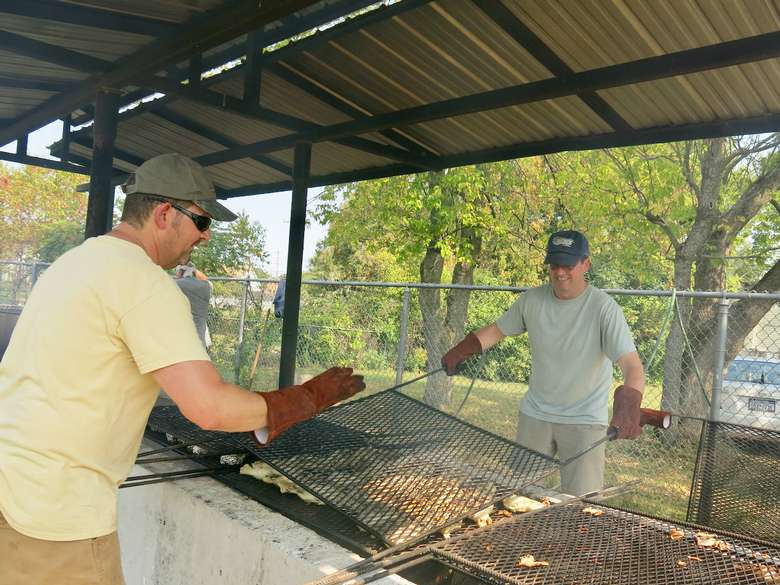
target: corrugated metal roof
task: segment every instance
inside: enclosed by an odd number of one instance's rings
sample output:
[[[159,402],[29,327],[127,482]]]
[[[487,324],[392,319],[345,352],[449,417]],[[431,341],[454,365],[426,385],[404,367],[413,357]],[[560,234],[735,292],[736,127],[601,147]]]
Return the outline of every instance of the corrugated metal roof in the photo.
[[[264,55],[259,107],[242,103],[245,65],[203,81],[200,95],[170,96],[121,115],[116,169],[134,168],[132,162],[172,150],[202,158],[223,193],[242,194],[290,185],[294,142],[313,141],[311,180],[317,184],[551,151],[722,134],[727,131],[780,131],[780,35],[780,23],[780,0],[404,0],[343,22]],[[129,53],[150,39],[139,34],[93,29],[70,37],[80,26],[58,22],[37,28],[33,16],[3,16],[1,29],[111,61]],[[221,2],[92,1],[78,3],[177,24],[226,4]],[[0,54],[0,78],[13,75],[48,80],[78,79],[85,75],[26,58],[4,60]],[[16,118],[51,94],[39,91],[3,88],[0,80],[0,118]],[[357,0],[331,0],[306,8],[306,15],[356,8]],[[640,61],[693,49],[702,50],[657,63]],[[89,127],[73,138],[89,145]],[[750,49],[724,43],[748,38]],[[736,61],[713,61],[742,51]],[[82,146],[74,147],[74,154],[90,155]]]

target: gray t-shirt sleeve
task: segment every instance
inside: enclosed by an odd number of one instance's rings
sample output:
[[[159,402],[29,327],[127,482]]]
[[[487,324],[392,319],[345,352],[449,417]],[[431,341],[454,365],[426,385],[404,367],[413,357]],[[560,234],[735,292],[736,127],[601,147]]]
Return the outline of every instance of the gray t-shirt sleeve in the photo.
[[[616,362],[619,358],[628,353],[635,352],[636,350],[632,335],[627,323],[623,312],[620,306],[611,298],[604,306],[602,310],[601,329],[601,342],[604,353],[612,362]]]
[[[519,297],[501,317],[495,322],[499,329],[504,335],[509,336],[519,335],[527,331],[524,316],[524,310],[527,296],[524,292]]]

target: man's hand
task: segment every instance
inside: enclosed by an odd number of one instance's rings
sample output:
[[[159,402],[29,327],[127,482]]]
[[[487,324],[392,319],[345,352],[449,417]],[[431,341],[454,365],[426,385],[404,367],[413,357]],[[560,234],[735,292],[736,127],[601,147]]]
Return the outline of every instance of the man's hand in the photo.
[[[456,374],[461,363],[473,355],[482,353],[482,347],[480,341],[474,333],[469,333],[465,338],[452,348],[442,357],[441,364],[448,376],[451,376]]]
[[[318,413],[338,402],[346,399],[365,389],[364,376],[354,375],[352,368],[345,368],[333,367],[303,383],[304,387],[314,403]]]
[[[262,445],[266,445],[277,436],[292,426],[315,416],[330,406],[352,396],[366,388],[362,376],[353,374],[352,368],[342,368],[334,367],[318,375],[301,385],[293,386],[270,392],[260,393],[266,401],[268,426],[260,431],[267,431],[267,437],[255,430],[251,434],[253,439]]]
[[[618,429],[618,439],[632,439],[637,437],[641,434],[640,417],[641,416],[640,409],[642,398],[642,393],[638,390],[626,385],[621,385],[615,390],[613,404],[613,415],[610,425]]]

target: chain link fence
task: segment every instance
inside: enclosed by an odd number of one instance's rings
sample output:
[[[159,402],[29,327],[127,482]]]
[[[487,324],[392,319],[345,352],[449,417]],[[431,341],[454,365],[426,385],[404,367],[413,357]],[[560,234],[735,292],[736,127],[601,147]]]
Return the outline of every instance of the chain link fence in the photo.
[[[638,488],[615,504],[633,510],[677,520],[685,520],[703,418],[780,431],[780,294],[614,290],[608,291],[623,309],[647,373],[647,385],[642,406],[669,410],[678,416],[671,430],[646,429],[636,441],[615,441],[607,446],[607,485],[638,479]],[[493,322],[507,309],[523,289],[507,287],[455,287],[413,284],[308,281],[302,286],[296,368],[299,380],[335,365],[350,365],[366,376],[367,392],[378,392],[438,367],[440,356],[466,332]],[[225,379],[256,390],[275,389],[278,377],[282,320],[275,316],[272,302],[278,282],[269,280],[214,278],[208,322],[210,355]],[[518,409],[530,375],[530,353],[526,336],[509,337],[479,358],[472,358],[461,375],[449,378],[439,373],[403,388],[409,395],[429,401],[471,423],[513,440]],[[0,262],[0,304],[23,304],[35,277],[46,266]],[[464,302],[461,323],[445,323],[446,308]],[[421,303],[436,318],[422,319]],[[615,386],[621,376],[616,369]],[[460,298],[451,294],[460,288]]]

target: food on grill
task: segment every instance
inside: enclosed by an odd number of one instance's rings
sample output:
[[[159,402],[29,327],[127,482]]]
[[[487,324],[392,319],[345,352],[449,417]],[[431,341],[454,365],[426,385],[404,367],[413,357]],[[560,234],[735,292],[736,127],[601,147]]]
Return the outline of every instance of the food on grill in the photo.
[[[449,539],[451,535],[451,533],[461,527],[461,526],[460,522],[456,524],[450,525],[443,528],[440,532],[443,538],[445,539]]]
[[[281,493],[290,493],[297,496],[302,500],[307,503],[323,505],[323,502],[279,473],[269,465],[261,461],[257,461],[251,464],[245,464],[240,469],[241,474],[248,475],[257,479],[265,483],[275,485],[280,489]]]
[[[688,557],[686,557],[690,560],[699,561],[701,562],[702,560],[700,557],[692,555],[688,555]]]
[[[545,504],[524,496],[513,494],[502,500],[503,507],[508,510],[515,513],[522,513],[543,508],[546,507]]]
[[[720,551],[727,552],[731,550],[731,545],[728,543],[720,539],[714,534],[703,532],[696,532],[696,539],[697,545],[707,548],[713,548]]]
[[[685,566],[687,565],[687,561],[682,560],[678,560],[677,563],[678,566]]]
[[[471,516],[471,518],[479,527],[483,527],[492,524],[492,519],[490,515],[494,508],[493,506],[489,506],[489,507],[478,512]]]
[[[604,514],[604,511],[596,508],[588,507],[586,507],[582,509],[583,512],[591,515],[592,516],[600,516]]]
[[[364,489],[369,498],[386,506],[401,510],[410,518],[416,520],[425,520],[425,523],[442,524],[456,516],[458,512],[464,513],[468,510],[464,508],[478,496],[483,495],[483,492],[468,488],[462,488],[457,480],[441,477],[424,477],[414,474],[399,474],[389,476],[367,483]]]
[[[669,533],[670,539],[674,541],[679,540],[685,537],[685,534],[683,530],[674,528],[676,529],[671,529]]]
[[[539,561],[535,560],[534,556],[529,554],[521,557],[517,562],[517,566],[531,568],[543,566],[549,566],[549,562],[545,561]]]

